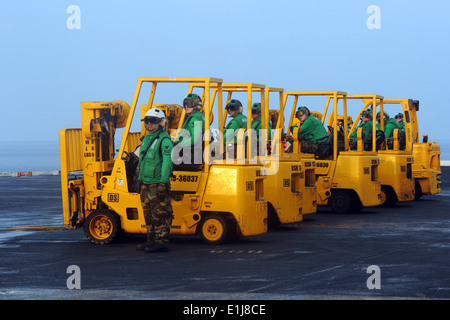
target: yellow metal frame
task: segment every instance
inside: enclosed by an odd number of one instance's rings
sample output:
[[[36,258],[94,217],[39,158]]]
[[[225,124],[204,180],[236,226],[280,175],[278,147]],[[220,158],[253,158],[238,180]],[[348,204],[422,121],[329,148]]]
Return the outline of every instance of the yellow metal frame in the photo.
[[[105,206],[116,213],[120,221],[120,228],[127,233],[146,233],[145,223],[139,193],[129,192],[125,159],[126,153],[134,150],[142,133],[130,133],[131,125],[143,83],[152,83],[147,105],[141,106],[141,111],[153,105],[156,90],[158,83],[194,83],[205,88],[204,98],[205,134],[209,135],[212,113],[209,93],[211,85],[215,85],[221,97],[222,79],[206,77],[139,77],[130,110],[123,124],[125,127],[116,159],[102,166],[97,165],[94,158],[88,158],[87,166],[71,165],[72,157],[77,158],[81,157],[82,150],[68,147],[70,141],[74,139],[80,144],[83,139],[80,128],[73,133],[67,129],[61,131],[61,152],[62,166],[65,173],[74,170],[83,170],[84,178],[69,182],[65,177],[62,183],[65,222],[70,222],[75,227],[79,227],[101,203],[103,211]],[[210,214],[214,217],[221,216],[220,220],[209,219],[208,223],[215,227],[219,220],[227,222],[229,229],[236,229],[238,235],[247,236],[262,234],[267,231],[267,203],[264,199],[264,178],[259,165],[210,163],[209,152],[205,152],[203,165],[201,171],[174,171],[171,184],[172,204],[175,213],[170,234],[196,234],[202,222],[202,216]],[[218,110],[219,122],[223,111],[222,99],[218,98]],[[90,195],[94,199],[89,203],[85,201],[89,188],[96,192]],[[93,243],[105,243],[109,238],[103,234],[101,239]],[[204,139],[205,150],[209,149],[210,139]],[[88,173],[91,167],[97,168],[95,176]],[[87,128],[86,124],[93,120],[86,117],[82,127]],[[70,199],[71,189],[75,190],[72,204]],[[74,222],[77,211],[82,215]],[[215,238],[211,235],[208,241],[213,242]],[[85,176],[89,176],[88,185]],[[96,119],[96,114],[90,117]]]
[[[277,149],[274,153],[274,149],[271,154],[275,154],[278,162],[278,169],[277,174],[266,176],[265,193],[265,198],[272,206],[278,222],[285,224],[299,222],[303,220],[303,214],[309,214],[317,211],[316,200],[316,191],[315,186],[305,186],[305,177],[306,173],[302,166],[303,159],[307,158],[307,166],[308,170],[314,170],[315,164],[314,159],[307,156],[303,157],[291,154],[284,154],[281,141],[281,133],[284,127],[283,88],[270,87],[266,87],[262,85],[235,83],[223,83],[223,91],[228,93],[227,102],[230,100],[234,92],[247,92],[248,101],[247,120],[247,129],[251,129],[251,97],[253,92],[260,92],[261,96],[261,106],[262,110],[261,129],[268,129],[270,93],[278,93],[279,99],[279,118],[275,129],[279,129],[279,135],[271,145]],[[225,121],[220,126],[225,127]]]
[[[299,190],[303,196],[302,207],[302,214],[305,215],[315,213],[317,212],[317,189],[315,183],[315,174],[316,162],[313,155],[299,152],[295,153],[286,153],[284,147],[282,147],[281,138],[278,144],[278,153],[282,162],[284,158],[288,161],[299,164],[299,168],[300,172],[295,176],[299,178]],[[282,135],[285,130],[284,126],[285,120],[284,114],[285,110],[284,89],[283,88],[269,87],[265,87],[265,98],[267,110],[266,113],[269,114],[269,93],[278,93],[278,108],[273,108],[278,111],[279,117],[275,129],[279,129]]]
[[[70,225],[74,227],[78,218],[75,214],[80,210],[79,205],[75,199],[77,199],[77,195],[71,194],[76,192],[75,189],[82,188],[82,179],[78,180],[79,184],[75,185],[75,182],[71,181],[71,185],[69,188],[69,173],[71,173],[83,170],[82,153],[82,134],[81,129],[62,129],[59,134],[60,138],[61,181],[63,216],[63,221],[64,225]],[[84,191],[83,189],[80,194],[83,198]],[[82,211],[85,208],[81,208]]]
[[[394,146],[393,150],[387,150],[387,145],[384,141],[380,150],[376,150],[376,130],[373,133],[372,149],[377,152],[380,158],[379,172],[378,176],[382,186],[383,196],[383,200],[390,198],[391,205],[397,201],[401,202],[414,200],[414,182],[411,175],[411,167],[414,160],[412,152],[412,143],[406,143],[406,150],[399,150],[399,145],[396,133],[395,135]],[[376,124],[377,107],[379,107],[380,115],[384,113],[384,105],[386,101],[382,95],[355,95],[347,97],[349,99],[357,99],[362,101],[363,105],[354,122],[349,134],[353,132],[360,118],[362,112],[373,105],[373,124]],[[380,129],[384,131],[384,118],[380,116]],[[407,134],[406,140],[411,142],[411,135]]]
[[[247,93],[247,115],[251,114],[252,98],[252,92],[260,92],[261,96],[261,108],[266,112],[267,110],[265,100],[265,85],[261,84],[253,83],[222,83],[222,92],[227,92],[227,97],[225,102],[225,106],[231,99],[233,92],[240,92]],[[217,96],[219,91],[220,98],[222,96],[217,85],[213,83],[210,88],[212,89],[210,105],[211,109]],[[220,130],[221,129],[222,131],[225,127],[227,115],[227,111],[223,108],[223,112],[219,112],[219,116],[218,121]],[[251,158],[249,153],[252,147],[253,142],[250,135],[247,144],[245,162]],[[197,84],[191,83],[189,86],[188,94],[192,92],[194,88],[202,88],[203,90],[202,97],[204,97],[206,91],[207,91],[205,87]],[[247,130],[250,132],[252,120],[251,118],[247,117]],[[266,118],[262,117],[261,124],[262,128],[267,128]],[[220,144],[220,148],[223,148],[222,144]]]
[[[205,77],[139,77],[132,103],[131,108],[130,115],[131,115],[128,119],[125,129],[123,133],[123,137],[127,138],[129,133],[132,120],[135,110],[141,87],[144,82],[148,82],[152,83],[152,86],[150,94],[147,105],[153,105],[154,95],[155,97],[156,88],[158,83],[188,83],[195,82],[203,85],[209,89],[211,83],[217,83],[220,91],[221,88],[222,79],[217,78]],[[209,131],[210,116],[210,112],[205,112],[205,124],[207,124],[208,130],[205,126],[205,131]],[[204,104],[207,105],[209,104],[209,90],[205,90],[205,97]],[[126,143],[122,143],[118,153],[119,157],[124,153]],[[205,157],[205,171],[208,172],[209,168],[209,156],[208,154],[206,159]],[[222,101],[218,100],[219,108],[222,108]],[[209,147],[209,141],[205,141],[205,148]],[[184,119],[181,119],[180,122],[182,123]]]
[[[273,207],[279,222],[283,224],[287,223],[300,222],[303,218],[303,214],[309,214],[317,212],[317,193],[314,181],[315,160],[313,156],[306,154],[285,154],[281,141],[281,134],[284,130],[284,103],[283,105],[284,92],[284,88],[266,87],[262,84],[246,83],[223,83],[223,92],[227,92],[227,96],[226,103],[231,100],[233,93],[238,92],[247,93],[247,114],[251,115],[252,93],[261,93],[261,106],[263,110],[262,114],[261,129],[268,129],[269,103],[270,93],[278,93],[279,107],[279,118],[275,129],[280,129],[280,135],[272,146],[277,148],[276,152],[279,163],[278,171],[276,175],[269,175],[266,177],[265,190],[265,198]],[[220,123],[220,127],[225,127],[226,110]],[[248,116],[247,121],[247,129],[251,128],[252,119]],[[214,99],[217,94],[217,90],[214,86],[213,91],[211,95]],[[290,180],[289,185],[291,192],[286,192],[287,185],[286,180]],[[190,92],[196,87],[193,83],[190,87]]]
[[[413,99],[384,99],[384,104],[397,104],[401,105],[404,116],[406,141],[406,150],[411,151],[414,158],[414,162],[412,165],[412,175],[416,183],[415,187],[420,188],[420,192],[416,189],[416,195],[420,196],[421,194],[428,195],[436,194],[441,192],[441,179],[440,156],[441,153],[439,144],[435,142],[420,142],[419,138],[418,115],[417,117],[418,106],[414,104]],[[423,135],[427,138],[429,136]]]
[[[284,130],[284,107],[283,103],[284,93],[284,89],[276,87],[265,87],[264,92],[265,97],[264,112],[264,117],[262,117],[262,128],[268,128],[268,123],[270,115],[270,110],[276,110],[278,113],[278,118],[276,126],[271,128],[279,131],[277,138],[271,145],[277,149],[275,153],[279,160],[279,166],[277,176],[268,176],[267,180],[269,196],[266,198],[272,205],[279,222],[283,224],[302,221],[305,214],[315,213],[317,210],[316,199],[317,195],[315,185],[305,185],[311,170],[315,169],[315,162],[313,158],[307,157],[303,157],[297,154],[285,154],[282,142],[282,137]],[[274,108],[270,109],[270,93],[278,94],[278,108]],[[286,190],[285,181],[290,181],[290,190]]]
[[[98,197],[102,194],[98,187],[98,179],[100,174],[111,170],[113,163],[114,150],[112,141],[97,140],[97,134],[108,130],[110,135],[114,135],[115,129],[123,127],[129,114],[129,105],[122,101],[117,100],[109,102],[81,102],[81,109],[82,129],[64,129],[60,130],[61,181],[63,206],[63,218],[64,224],[76,228],[89,212],[97,208],[98,204]],[[83,178],[71,179],[69,182],[69,174],[83,172]],[[116,127],[112,128],[112,122],[116,123]]]
[[[329,108],[329,103],[332,98],[334,99],[334,103],[332,111],[333,123],[333,128],[336,133],[337,131],[337,101],[339,96],[342,96],[344,99],[344,124],[347,128],[347,118],[346,99],[347,93],[340,91],[286,91],[284,94],[284,105],[286,105],[289,96],[294,96],[294,101],[290,117],[287,134],[290,134],[294,136],[294,141],[296,135],[290,129],[294,123],[295,115],[295,111],[297,107],[299,96],[327,96],[327,101],[325,105],[321,120],[324,124],[324,120]],[[337,136],[335,133],[333,144],[333,159],[335,160],[338,154],[337,145]],[[345,143],[346,151],[348,148],[348,138],[346,135],[345,139]]]
[[[320,207],[328,205],[334,191],[339,190],[348,190],[355,193],[363,207],[379,206],[381,200],[380,183],[378,180],[378,170],[379,158],[376,152],[372,151],[363,151],[361,147],[354,151],[349,150],[348,134],[344,134],[345,151],[338,152],[337,134],[338,130],[338,98],[343,99],[344,117],[344,133],[348,132],[347,97],[347,93],[342,91],[286,91],[284,94],[284,106],[287,107],[287,98],[293,97],[294,101],[292,106],[287,134],[293,137],[294,141],[294,152],[300,152],[300,144],[297,139],[298,127],[292,132],[291,127],[294,123],[295,117],[295,112],[300,97],[305,96],[322,96],[327,98],[324,109],[320,119],[323,124],[330,107],[330,102],[333,98],[333,106],[331,112],[332,126],[335,133],[333,137],[333,154],[331,159],[316,159],[316,171],[317,203]],[[355,208],[359,207],[355,199]]]

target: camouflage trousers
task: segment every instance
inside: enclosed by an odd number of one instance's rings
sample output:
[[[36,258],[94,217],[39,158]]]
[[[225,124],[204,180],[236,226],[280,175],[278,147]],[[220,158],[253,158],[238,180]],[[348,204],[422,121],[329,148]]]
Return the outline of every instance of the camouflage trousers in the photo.
[[[150,185],[141,183],[140,197],[147,229],[147,240],[150,242],[158,242],[167,245],[169,241],[170,228],[173,217],[173,210],[171,204],[171,200],[169,195],[169,191],[166,191],[162,199],[157,196],[157,184],[150,184]]]

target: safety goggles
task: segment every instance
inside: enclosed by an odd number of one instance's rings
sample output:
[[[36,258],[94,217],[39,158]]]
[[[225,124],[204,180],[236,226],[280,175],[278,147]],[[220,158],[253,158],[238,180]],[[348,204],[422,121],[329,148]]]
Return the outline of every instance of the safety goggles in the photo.
[[[199,105],[199,102],[194,100],[186,100],[185,102],[184,100],[183,107],[186,108],[191,108],[195,107]]]
[[[240,106],[236,105],[227,105],[225,109],[228,110],[232,111],[236,111],[239,110]]]
[[[368,118],[372,119],[372,114],[368,112],[365,111],[361,113],[361,118]]]
[[[141,121],[144,121],[145,124],[156,124],[160,123],[162,119],[161,118],[153,117],[146,117]]]
[[[251,113],[254,115],[262,113],[261,112],[261,110],[259,109],[252,109]]]

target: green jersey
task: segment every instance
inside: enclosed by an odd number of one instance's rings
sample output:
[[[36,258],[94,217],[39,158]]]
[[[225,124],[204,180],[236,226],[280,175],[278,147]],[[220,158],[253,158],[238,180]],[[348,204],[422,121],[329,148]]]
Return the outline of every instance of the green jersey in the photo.
[[[251,129],[255,130],[257,138],[257,142],[261,141],[260,140],[260,136],[259,135],[261,127],[261,116],[259,116],[259,117],[253,120],[252,119]],[[270,140],[271,140],[272,136],[272,122],[269,118],[268,129],[267,139]]]
[[[362,122],[362,123],[358,125],[354,132],[349,136],[349,139],[355,141],[356,143],[357,137],[357,132],[359,128],[362,128],[363,132],[363,139],[364,143],[370,143],[369,138],[372,132],[373,128],[373,122],[374,121],[370,120],[366,122]],[[376,130],[380,130],[380,128],[379,124],[376,124]],[[379,133],[377,133],[377,138],[379,137]]]
[[[326,141],[329,136],[322,123],[319,119],[313,116],[309,116],[300,126],[300,130],[298,131],[299,139],[300,141],[300,135],[304,136],[304,140],[309,141],[315,143],[322,143]]]
[[[188,131],[190,135],[190,139],[184,139],[180,136],[176,142],[180,144],[181,147],[185,147],[192,146],[202,141],[203,133],[205,130],[205,118],[200,110],[196,110],[196,111],[187,117],[184,122],[182,128]]]
[[[139,164],[140,173],[138,179],[145,184],[164,183],[169,183],[173,170],[172,154],[173,144],[168,134],[164,131],[158,131],[157,132],[149,133],[145,136],[140,147]]]
[[[226,135],[230,135],[232,133],[234,134],[241,128],[246,129],[247,125],[247,118],[245,115],[241,114],[237,114],[234,118],[231,119],[225,128],[224,133],[223,139],[224,143],[231,142],[231,137]],[[234,138],[234,143],[237,143],[237,137],[235,134]]]
[[[393,133],[395,129],[399,129],[400,132],[402,130],[402,126],[394,119],[390,118],[385,122],[384,127],[384,131],[386,140],[392,140],[393,138]]]

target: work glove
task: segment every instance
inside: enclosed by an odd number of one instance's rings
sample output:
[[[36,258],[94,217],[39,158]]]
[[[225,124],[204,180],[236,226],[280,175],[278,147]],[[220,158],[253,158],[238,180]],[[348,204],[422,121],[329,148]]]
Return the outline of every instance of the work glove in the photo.
[[[352,150],[357,148],[357,145],[355,141],[353,140],[349,140],[349,148]]]
[[[169,184],[167,183],[158,183],[157,187],[156,192],[157,197],[161,200],[164,200],[165,198],[166,192],[170,191],[169,190]]]

